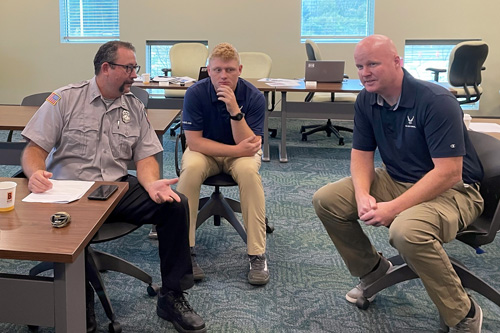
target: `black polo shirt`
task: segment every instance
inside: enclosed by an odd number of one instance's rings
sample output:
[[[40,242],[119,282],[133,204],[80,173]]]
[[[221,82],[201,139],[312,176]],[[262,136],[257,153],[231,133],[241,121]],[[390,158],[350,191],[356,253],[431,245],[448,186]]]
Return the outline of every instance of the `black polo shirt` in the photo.
[[[380,154],[390,176],[397,181],[415,183],[435,167],[431,158],[438,158],[464,156],[463,163],[463,181],[468,184],[480,182],[483,175],[482,167],[473,146],[468,137],[466,128],[463,122],[463,113],[457,100],[448,90],[434,83],[415,79],[405,69],[401,94],[399,102],[395,107],[391,107],[380,98],[377,104],[377,94],[368,92],[364,90],[359,94],[355,104],[355,111],[353,141],[353,148],[365,151],[373,151],[378,147]]]

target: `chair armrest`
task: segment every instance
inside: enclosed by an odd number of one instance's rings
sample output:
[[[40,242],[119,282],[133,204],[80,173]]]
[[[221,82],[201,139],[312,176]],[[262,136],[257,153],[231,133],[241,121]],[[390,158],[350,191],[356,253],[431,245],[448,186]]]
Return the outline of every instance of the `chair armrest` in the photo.
[[[432,68],[426,68],[426,70],[433,72],[434,76],[434,81],[438,82],[439,80],[439,74],[447,71],[446,69]]]

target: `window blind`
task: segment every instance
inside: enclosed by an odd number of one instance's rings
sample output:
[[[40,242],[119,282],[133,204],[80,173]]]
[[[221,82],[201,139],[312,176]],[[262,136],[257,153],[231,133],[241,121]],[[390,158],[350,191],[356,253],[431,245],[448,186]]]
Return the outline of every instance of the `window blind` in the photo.
[[[301,38],[303,43],[307,39],[311,39],[317,42],[356,42],[369,35],[373,34],[374,28],[374,0],[302,0],[301,29]]]
[[[119,39],[119,0],[60,0],[61,42],[66,43],[92,43],[103,42]]]

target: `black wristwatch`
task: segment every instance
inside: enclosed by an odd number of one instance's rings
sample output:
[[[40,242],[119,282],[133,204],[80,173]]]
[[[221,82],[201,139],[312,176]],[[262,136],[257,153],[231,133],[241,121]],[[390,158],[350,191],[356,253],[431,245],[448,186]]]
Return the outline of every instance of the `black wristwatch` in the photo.
[[[244,115],[244,113],[240,113],[242,112],[239,113],[234,116],[231,116],[230,114],[230,119],[237,121],[241,121],[239,120],[243,119]]]

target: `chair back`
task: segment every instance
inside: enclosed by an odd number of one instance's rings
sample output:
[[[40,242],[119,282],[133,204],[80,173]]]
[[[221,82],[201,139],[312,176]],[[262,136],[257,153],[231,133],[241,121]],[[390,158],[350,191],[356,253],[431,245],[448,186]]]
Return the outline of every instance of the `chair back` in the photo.
[[[24,97],[21,103],[22,106],[41,106],[45,101],[51,94],[51,92],[42,92],[44,93],[40,93],[29,95],[25,97]]]
[[[480,192],[484,200],[484,211],[466,230],[459,232],[456,238],[465,243],[475,248],[489,243],[493,241],[497,232],[500,228],[500,140],[484,133],[469,131],[469,137],[473,144],[483,167],[484,175],[481,185]]]
[[[307,38],[305,42],[306,52],[308,60],[323,60],[320,49],[319,48],[315,42]]]
[[[141,88],[133,86],[130,89],[131,93],[133,93],[144,105],[146,109],[148,107],[149,97],[149,93],[145,90]]]
[[[208,54],[208,49],[203,43],[177,43],[172,46],[169,52],[171,67],[171,76],[188,76],[197,80],[200,68],[206,65]]]
[[[450,53],[449,61],[448,76],[448,82],[454,87],[458,87],[461,89],[457,93],[458,98],[465,98],[464,102],[459,99],[462,104],[476,102],[479,98],[482,92],[479,86],[482,80],[481,72],[488,53],[488,46],[485,42],[479,41],[468,41],[457,44]]]
[[[270,77],[271,70],[272,66],[272,60],[270,56],[264,53],[260,52],[241,52],[239,53],[242,66],[242,72],[240,76],[243,78],[266,78]]]

